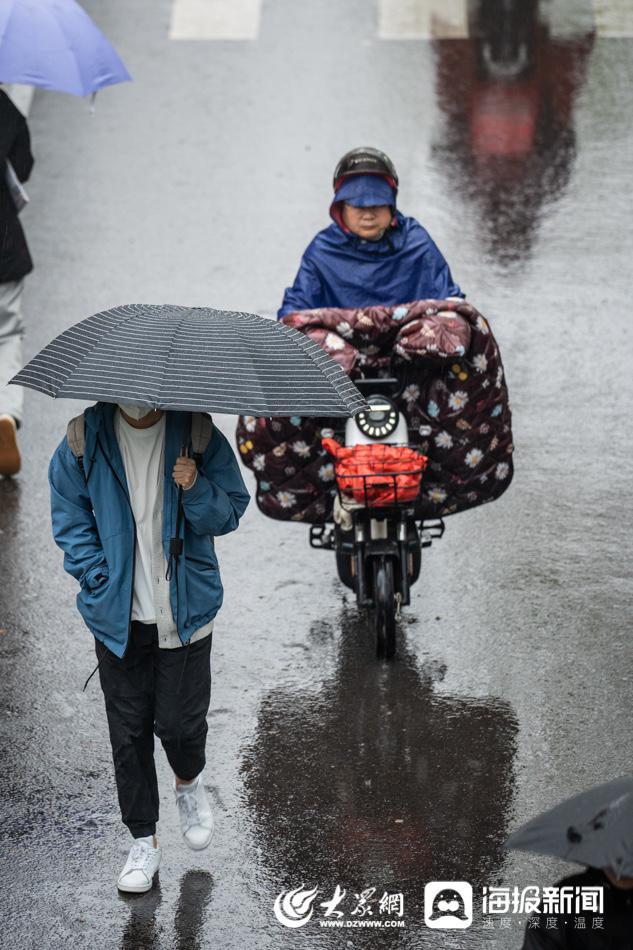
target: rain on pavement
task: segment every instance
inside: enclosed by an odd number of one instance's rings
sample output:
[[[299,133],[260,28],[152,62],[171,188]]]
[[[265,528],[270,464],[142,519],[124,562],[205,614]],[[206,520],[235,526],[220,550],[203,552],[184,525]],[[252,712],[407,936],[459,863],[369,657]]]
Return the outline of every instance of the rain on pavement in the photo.
[[[268,522],[252,504],[239,531],[217,544],[227,593],[215,634],[206,780],[217,818],[211,851],[194,856],[179,839],[165,756],[158,752],[163,856],[159,885],[140,898],[118,896],[114,884],[129,844],[118,814],[102,697],[96,678],[81,692],[94,661],[92,642],[74,607],[74,588],[50,537],[46,466],[78,404],[27,392],[21,476],[0,482],[2,895],[3,938],[9,947],[200,948],[519,948],[524,916],[448,933],[425,928],[422,907],[426,881],[467,879],[474,886],[552,884],[569,866],[528,855],[503,853],[502,842],[519,823],[571,793],[626,772],[633,755],[629,545],[631,533],[629,416],[633,392],[627,274],[631,228],[631,17],[625,2],[527,3],[505,39],[495,24],[494,4],[347,0],[213,0],[203,15],[193,0],[92,1],[84,5],[123,55],[135,82],[99,94],[94,117],[79,99],[36,92],[29,120],[36,159],[24,221],[36,265],[25,290],[26,359],[65,327],[91,313],[124,302],[168,302],[273,313],[310,237],[326,223],[331,169],[341,153],[359,143],[377,144],[392,155],[401,177],[400,207],[427,225],[469,298],[491,321],[503,353],[514,413],[516,474],[510,490],[495,504],[448,519],[445,537],[424,554],[423,572],[401,626],[398,658],[388,666],[377,662],[367,625],[336,577],[333,555],[309,549],[306,526]],[[326,930],[315,920],[300,930],[285,930],[273,915],[273,901],[283,889],[319,887],[318,901],[328,901],[339,884],[351,897],[366,888],[404,894],[403,928]],[[513,74],[511,63],[526,53],[531,61],[523,79]],[[232,438],[234,418],[218,423]]]

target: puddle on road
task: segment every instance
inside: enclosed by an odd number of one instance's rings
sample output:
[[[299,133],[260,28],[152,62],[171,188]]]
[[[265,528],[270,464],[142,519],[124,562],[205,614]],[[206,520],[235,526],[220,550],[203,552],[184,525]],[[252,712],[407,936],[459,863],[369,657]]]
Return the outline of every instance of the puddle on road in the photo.
[[[513,798],[515,743],[518,725],[510,705],[502,700],[436,694],[433,684],[444,676],[442,668],[421,666],[405,647],[394,664],[377,663],[363,623],[354,612],[344,613],[335,672],[324,681],[318,693],[294,688],[274,688],[261,700],[256,729],[242,762],[246,811],[273,890],[318,884],[325,900],[339,883],[350,895],[375,885],[378,899],[385,891],[403,891],[408,929],[423,920],[422,897],[424,883],[434,880],[468,880],[475,886],[498,882],[504,859],[501,847],[506,836]]]

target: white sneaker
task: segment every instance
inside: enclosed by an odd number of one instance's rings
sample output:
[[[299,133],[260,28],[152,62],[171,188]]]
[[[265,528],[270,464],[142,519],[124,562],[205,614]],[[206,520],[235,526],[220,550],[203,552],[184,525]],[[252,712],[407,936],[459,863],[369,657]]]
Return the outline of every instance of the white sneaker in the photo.
[[[193,850],[202,850],[208,846],[212,836],[214,823],[211,809],[202,780],[201,775],[188,785],[178,787],[174,779],[174,788],[179,814],[181,829],[185,843]]]
[[[117,881],[117,886],[120,891],[135,893],[143,893],[148,891],[152,888],[154,876],[160,864],[161,854],[160,846],[155,848],[145,839],[136,839],[131,848],[125,865]]]

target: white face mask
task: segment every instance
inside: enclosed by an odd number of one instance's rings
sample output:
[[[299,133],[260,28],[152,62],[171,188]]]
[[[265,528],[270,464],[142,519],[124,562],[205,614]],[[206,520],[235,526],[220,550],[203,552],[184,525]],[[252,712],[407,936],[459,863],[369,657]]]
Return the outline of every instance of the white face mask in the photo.
[[[146,406],[140,404],[123,402],[119,402],[118,407],[125,412],[127,416],[137,421],[154,411]]]

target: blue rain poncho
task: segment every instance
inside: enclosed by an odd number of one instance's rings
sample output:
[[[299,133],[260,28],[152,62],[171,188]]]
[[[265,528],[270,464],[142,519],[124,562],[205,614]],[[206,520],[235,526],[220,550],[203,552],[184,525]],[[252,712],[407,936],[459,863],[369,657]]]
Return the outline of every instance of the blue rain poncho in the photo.
[[[324,307],[342,307],[353,308],[377,305],[391,306],[426,298],[444,299],[450,296],[465,296],[453,279],[446,261],[427,231],[413,218],[404,216],[395,209],[396,191],[386,179],[375,175],[364,174],[344,179],[336,193],[329,212],[334,223],[317,234],[304,253],[293,285],[286,289],[278,317],[300,310]],[[389,205],[395,210],[391,224],[379,240],[369,241],[352,234],[344,225],[341,214],[344,201],[358,207]]]

